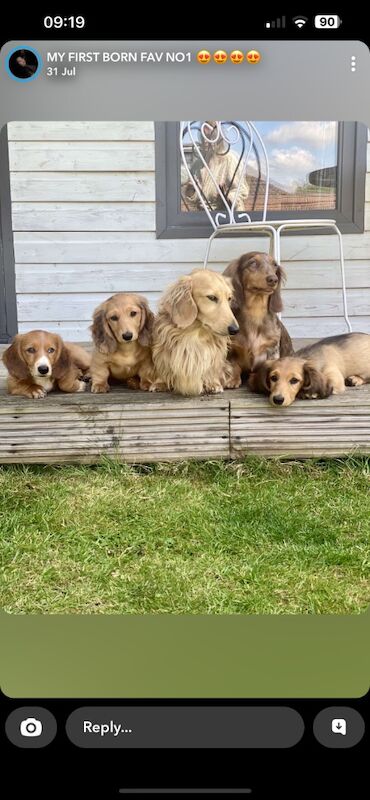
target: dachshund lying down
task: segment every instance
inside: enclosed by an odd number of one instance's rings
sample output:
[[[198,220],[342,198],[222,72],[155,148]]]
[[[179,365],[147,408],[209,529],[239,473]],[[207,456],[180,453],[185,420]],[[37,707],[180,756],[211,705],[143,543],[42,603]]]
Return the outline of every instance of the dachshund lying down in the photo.
[[[270,404],[277,406],[290,406],[296,398],[306,399],[323,398],[344,392],[346,386],[358,386],[370,382],[370,334],[351,333],[326,338],[312,345],[302,348],[293,356],[264,362],[249,378],[248,385],[253,391],[269,395]]]
[[[40,399],[45,397],[52,389],[57,388],[64,392],[70,393],[83,392],[88,388],[84,378],[90,367],[91,357],[82,347],[71,343],[64,342],[59,335],[40,330],[36,330],[25,334],[17,334],[12,343],[3,354],[3,361],[8,371],[8,392],[12,395],[22,396],[33,399]]]

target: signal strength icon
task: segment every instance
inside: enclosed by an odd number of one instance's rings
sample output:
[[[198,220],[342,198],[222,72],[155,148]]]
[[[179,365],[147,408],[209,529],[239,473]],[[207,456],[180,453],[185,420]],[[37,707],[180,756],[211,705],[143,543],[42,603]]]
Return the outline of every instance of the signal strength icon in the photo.
[[[286,18],[287,17],[283,16],[280,18],[275,19],[277,20],[267,21],[265,23],[265,28],[269,29],[273,29],[278,28],[276,29],[285,28],[286,26]]]
[[[301,16],[297,16],[292,19],[292,20],[295,25],[299,28],[302,28],[308,22],[308,18],[306,17]]]

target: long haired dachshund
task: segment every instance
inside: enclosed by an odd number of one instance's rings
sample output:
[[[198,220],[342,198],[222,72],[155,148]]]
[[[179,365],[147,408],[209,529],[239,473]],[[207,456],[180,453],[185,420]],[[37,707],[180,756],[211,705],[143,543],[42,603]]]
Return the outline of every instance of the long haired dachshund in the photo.
[[[156,372],[156,383],[151,389],[169,389],[183,395],[199,395],[205,392],[210,393],[222,392],[224,388],[232,388],[232,367],[227,361],[227,353],[230,336],[235,335],[240,328],[230,306],[232,298],[231,282],[218,273],[205,269],[197,269],[187,276],[183,276],[166,291],[161,301],[153,332],[153,360]]]
[[[151,354],[151,336],[154,317],[145,298],[139,295],[131,293],[118,293],[109,298],[94,311],[91,329],[93,341],[95,346],[92,357],[91,369],[92,393],[107,393],[110,389],[109,382],[110,378],[126,383],[130,388],[146,390],[150,388],[154,375]]]
[[[370,334],[352,333],[327,338],[299,350],[294,357],[288,357],[263,363],[249,378],[249,386],[254,391],[267,394],[272,405],[277,406],[289,406],[297,397],[306,399],[325,398],[332,394],[344,393],[346,386],[358,386],[370,382]]]
[[[284,270],[267,254],[254,251],[243,255],[229,264],[224,272],[232,281],[234,295],[233,308],[240,330],[232,341],[229,357],[234,366],[235,374],[249,373],[265,360],[293,354],[293,347],[289,334],[277,315],[282,309],[281,286],[285,279]]]
[[[12,343],[3,354],[3,361],[8,371],[8,390],[10,394],[22,396],[33,399],[40,399],[45,397],[52,389],[57,388],[64,392],[73,393],[86,391],[87,386],[83,379],[90,367],[91,357],[82,347],[71,343],[63,342],[60,336],[43,330],[35,330],[25,334],[17,334]]]

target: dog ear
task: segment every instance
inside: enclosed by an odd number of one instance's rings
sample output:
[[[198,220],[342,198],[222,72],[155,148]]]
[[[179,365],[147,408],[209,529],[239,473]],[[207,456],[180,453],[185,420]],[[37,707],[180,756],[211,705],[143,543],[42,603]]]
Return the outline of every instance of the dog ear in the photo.
[[[19,345],[20,341],[18,333],[14,338],[12,344],[4,352],[2,358],[5,365],[8,371],[11,375],[19,380],[25,380],[29,375],[29,370],[22,357]]]
[[[268,308],[269,312],[277,313],[281,312],[283,308],[281,293],[281,289],[286,280],[286,274],[284,269],[278,264],[276,272],[278,279],[278,283],[275,290],[271,295],[269,299]]]
[[[141,316],[140,329],[139,333],[138,338],[139,343],[143,346],[149,346],[151,343],[152,333],[154,321],[154,314],[150,309],[147,300],[143,297],[139,297],[139,303],[141,310]]]
[[[294,350],[292,341],[290,336],[287,330],[281,321],[278,318],[277,322],[281,333],[280,340],[280,345],[279,349],[280,353],[280,358],[294,355]]]
[[[314,367],[307,363],[303,367],[303,386],[298,395],[302,397],[309,395],[312,397],[315,396],[319,398],[326,398],[332,394],[333,388],[324,374],[319,371]]]
[[[94,344],[101,353],[106,354],[115,352],[117,348],[117,343],[112,333],[106,320],[106,314],[105,303],[96,308],[93,315],[93,323],[90,328]]]
[[[254,392],[262,394],[270,394],[271,385],[269,376],[270,374],[272,361],[265,361],[254,371],[249,375],[248,382],[249,388]]]
[[[71,368],[72,364],[72,360],[71,356],[69,352],[65,346],[63,340],[58,335],[57,340],[57,356],[53,366],[52,376],[58,379],[62,378],[65,373]]]
[[[188,328],[196,319],[198,311],[197,306],[192,295],[192,281],[190,276],[181,279],[169,289],[165,302],[165,307],[171,317],[174,324],[181,328]]]
[[[245,266],[246,265],[245,256],[241,256],[240,258],[232,262],[227,269],[227,273],[224,277],[229,277],[231,281],[233,292],[233,297],[231,303],[231,307],[234,313],[241,309],[245,303],[244,288],[242,279]]]

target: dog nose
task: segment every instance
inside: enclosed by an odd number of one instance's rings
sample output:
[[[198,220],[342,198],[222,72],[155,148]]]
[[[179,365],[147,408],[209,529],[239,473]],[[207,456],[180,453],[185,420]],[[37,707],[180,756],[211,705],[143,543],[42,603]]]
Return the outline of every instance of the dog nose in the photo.
[[[232,324],[228,326],[228,332],[230,335],[234,335],[238,333],[239,331],[239,326],[234,324]]]
[[[46,365],[40,365],[38,368],[38,372],[40,375],[44,375],[48,374],[49,370],[49,367]]]
[[[268,285],[270,286],[274,286],[277,284],[278,280],[277,276],[273,275],[269,275],[271,276],[267,276],[266,280]]]
[[[286,399],[281,395],[277,395],[273,397],[273,403],[277,405],[281,405],[284,403],[284,399]]]
[[[122,338],[126,341],[130,341],[132,339],[133,335],[132,333],[127,331],[128,332],[126,332],[122,334]]]

